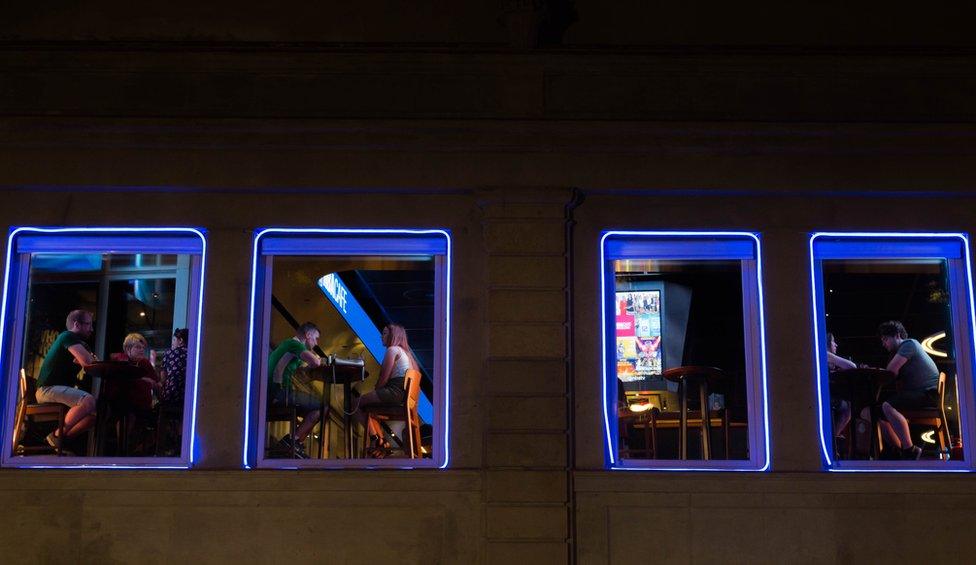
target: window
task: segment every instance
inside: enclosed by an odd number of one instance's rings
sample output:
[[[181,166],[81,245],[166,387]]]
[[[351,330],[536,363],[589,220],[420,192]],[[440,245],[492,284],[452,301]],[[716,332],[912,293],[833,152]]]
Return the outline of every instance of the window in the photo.
[[[244,465],[275,468],[324,467],[446,467],[448,460],[450,237],[444,230],[298,229],[262,229],[255,234]]]
[[[968,240],[963,234],[815,233],[810,242],[817,381],[820,403],[821,446],[826,467],[833,471],[963,471],[971,469],[972,405],[973,315]]]
[[[0,334],[0,374],[5,375],[3,465],[21,467],[122,467],[187,468],[192,464],[200,322],[206,243],[203,231],[189,228],[21,228],[12,229],[8,242]]]
[[[635,232],[611,231],[603,233],[602,252],[604,405],[609,467],[616,469],[681,470],[767,470],[769,463],[766,417],[760,242],[755,234],[739,232]]]

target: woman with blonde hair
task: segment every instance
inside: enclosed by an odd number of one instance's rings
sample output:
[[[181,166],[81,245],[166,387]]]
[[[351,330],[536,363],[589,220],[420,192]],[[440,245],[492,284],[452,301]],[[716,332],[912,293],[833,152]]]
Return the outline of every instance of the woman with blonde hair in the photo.
[[[419,370],[419,365],[409,345],[405,329],[399,324],[389,324],[382,330],[382,343],[387,348],[381,364],[380,374],[374,390],[361,396],[355,414],[357,420],[370,435],[372,445],[367,453],[374,458],[384,457],[390,449],[390,444],[385,440],[382,430],[374,420],[368,420],[361,408],[369,406],[382,405],[402,406],[406,402],[405,377],[407,370]]]
[[[119,452],[128,454],[128,446],[122,444],[130,441],[136,426],[136,419],[145,421],[150,417],[153,406],[153,390],[160,391],[154,364],[156,354],[150,350],[147,357],[148,343],[145,337],[138,333],[130,333],[125,338],[123,344],[123,352],[111,354],[110,359],[117,362],[126,362],[142,370],[139,378],[124,380],[110,380],[105,383],[102,393],[108,401],[112,416],[118,419]],[[127,422],[124,435],[122,431],[122,421]],[[126,442],[120,441],[124,437],[128,438]]]

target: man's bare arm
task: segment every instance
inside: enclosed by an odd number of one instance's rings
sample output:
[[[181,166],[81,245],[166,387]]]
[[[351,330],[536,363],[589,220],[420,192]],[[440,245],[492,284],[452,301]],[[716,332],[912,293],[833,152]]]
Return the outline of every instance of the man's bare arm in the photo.
[[[68,351],[72,354],[76,362],[83,367],[89,367],[97,361],[96,357],[81,344],[75,344],[68,347]]]
[[[320,367],[323,363],[323,359],[318,356],[314,352],[306,350],[301,353],[300,356],[301,360],[306,363],[310,367]]]
[[[908,360],[906,357],[896,354],[891,360],[886,368],[889,371],[897,375],[900,370],[905,364]]]

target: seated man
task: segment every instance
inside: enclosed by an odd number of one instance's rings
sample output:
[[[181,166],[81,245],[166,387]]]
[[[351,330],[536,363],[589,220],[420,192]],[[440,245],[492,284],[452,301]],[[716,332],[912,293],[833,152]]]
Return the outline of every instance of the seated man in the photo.
[[[66,438],[72,438],[89,429],[93,424],[95,419],[96,403],[92,395],[75,387],[79,370],[87,367],[98,361],[89,350],[84,340],[92,334],[93,317],[91,312],[79,309],[69,313],[66,320],[67,331],[60,333],[44,357],[37,380],[36,400],[40,403],[59,403],[70,407],[65,416],[64,431]],[[63,440],[56,430],[47,436],[46,442],[57,449]]]
[[[303,421],[296,431],[293,439],[289,433],[280,439],[279,446],[291,452],[294,448],[300,457],[304,457],[304,449],[303,442],[320,418],[321,398],[314,394],[307,382],[301,382],[294,378],[297,369],[304,364],[309,367],[318,367],[325,363],[324,359],[315,354],[312,350],[317,344],[320,333],[315,324],[307,322],[298,327],[295,336],[281,342],[268,358],[268,407],[277,406],[295,406]]]
[[[841,397],[833,391],[831,391],[831,408],[834,414],[833,430],[835,438],[842,438],[841,433],[846,427],[850,420],[851,414],[851,407],[849,402]],[[832,333],[826,333],[827,349],[827,354],[828,370],[831,372],[854,369],[856,368],[855,363],[837,355],[838,345]]]
[[[938,404],[938,390],[939,372],[935,363],[922,348],[919,342],[909,338],[903,325],[897,321],[889,321],[881,324],[877,330],[884,348],[894,354],[885,369],[895,374],[900,385],[899,390],[883,395],[881,403],[872,408],[876,418],[880,421],[882,431],[886,441],[900,451],[900,458],[915,460],[920,458],[922,451],[920,447],[914,445],[910,433],[908,422],[899,410],[928,408]],[[867,413],[862,411],[862,417],[867,419]]]

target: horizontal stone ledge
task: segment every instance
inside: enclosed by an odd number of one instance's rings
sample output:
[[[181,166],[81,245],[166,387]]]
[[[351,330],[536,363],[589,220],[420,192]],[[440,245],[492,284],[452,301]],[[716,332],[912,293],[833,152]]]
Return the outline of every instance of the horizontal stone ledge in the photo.
[[[292,470],[217,470],[195,469],[183,471],[132,470],[9,469],[0,470],[0,492],[27,490],[144,491],[207,492],[216,490],[262,492],[289,491],[326,492],[339,492],[353,490],[414,492],[477,492],[483,488],[481,471],[475,470],[446,469],[442,470],[328,470],[324,469]]]
[[[636,493],[718,493],[729,492],[752,493],[756,495],[784,493],[845,494],[906,494],[939,495],[969,492],[972,478],[968,473],[839,473],[821,472],[701,472],[607,471],[573,470],[573,486],[579,495],[593,494],[600,495]]]

